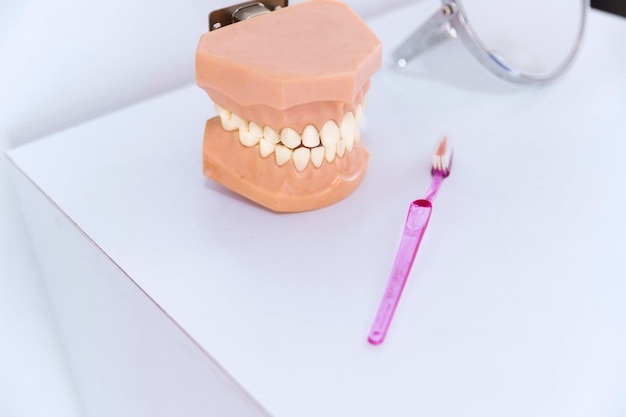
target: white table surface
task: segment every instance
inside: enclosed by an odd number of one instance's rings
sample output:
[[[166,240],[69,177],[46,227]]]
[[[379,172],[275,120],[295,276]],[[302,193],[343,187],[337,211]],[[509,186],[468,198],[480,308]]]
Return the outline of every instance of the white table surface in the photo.
[[[418,68],[401,74],[386,68],[373,78],[363,138],[371,153],[369,172],[361,187],[345,201],[312,213],[276,215],[239,198],[201,176],[201,143],[204,120],[213,114],[211,102],[195,85],[13,150],[10,158],[154,300],[274,416],[480,415],[485,416],[608,416],[626,413],[626,260],[626,164],[626,87],[625,20],[593,11],[582,51],[571,71],[554,83],[544,88],[514,87],[484,74],[458,44],[450,44],[422,58]],[[454,168],[435,203],[433,216],[386,342],[375,348],[365,340],[385,285],[409,202],[425,191],[429,181],[429,160],[434,143],[443,132],[449,135],[455,147]],[[433,11],[430,4],[420,3],[370,22],[388,52],[409,30]]]

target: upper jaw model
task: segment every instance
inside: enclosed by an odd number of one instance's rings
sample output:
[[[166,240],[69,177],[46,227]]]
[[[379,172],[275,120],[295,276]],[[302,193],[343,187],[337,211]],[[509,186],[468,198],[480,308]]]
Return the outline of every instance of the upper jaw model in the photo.
[[[217,182],[269,209],[280,212],[306,211],[326,206],[345,198],[359,185],[365,174],[369,154],[362,143],[359,126],[371,77],[381,66],[381,43],[360,18],[345,4],[334,0],[311,0],[205,33],[201,38],[196,55],[197,84],[206,91],[214,102],[218,116],[207,121],[203,150],[204,174]]]

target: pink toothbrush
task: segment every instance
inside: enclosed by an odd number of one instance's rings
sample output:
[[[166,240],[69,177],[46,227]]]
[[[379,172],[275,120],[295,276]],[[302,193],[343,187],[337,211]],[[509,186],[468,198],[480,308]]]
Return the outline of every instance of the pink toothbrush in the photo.
[[[377,313],[369,333],[368,340],[372,345],[377,345],[383,342],[394,314],[421,241],[429,221],[432,210],[432,204],[442,182],[450,173],[452,158],[452,150],[448,143],[448,138],[444,135],[437,145],[433,155],[431,173],[433,178],[424,198],[413,201],[409,208],[401,240],[388,282]]]

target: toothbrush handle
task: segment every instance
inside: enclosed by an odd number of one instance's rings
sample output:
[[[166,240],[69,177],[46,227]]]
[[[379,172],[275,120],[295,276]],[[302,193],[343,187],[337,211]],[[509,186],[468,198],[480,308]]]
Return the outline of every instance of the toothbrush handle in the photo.
[[[376,345],[382,343],[385,337],[409,274],[419,246],[429,221],[432,210],[432,203],[426,199],[419,199],[412,202],[409,208],[401,240],[386,288],[377,313],[369,333],[368,340],[371,344]]]

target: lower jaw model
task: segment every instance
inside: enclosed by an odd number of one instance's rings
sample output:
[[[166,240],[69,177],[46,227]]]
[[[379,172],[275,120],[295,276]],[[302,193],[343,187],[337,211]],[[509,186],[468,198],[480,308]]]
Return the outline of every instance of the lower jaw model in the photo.
[[[380,66],[380,42],[347,6],[337,1],[313,0],[234,24],[239,29],[229,37],[230,26],[205,34],[199,45],[197,56],[197,81],[214,102],[217,116],[206,122],[203,150],[204,174],[224,186],[265,207],[278,212],[296,212],[317,209],[342,200],[357,188],[365,175],[369,154],[361,141],[360,124],[370,83],[369,78]],[[288,37],[282,37],[282,47],[267,48],[266,55],[233,52],[241,45],[272,45],[271,38],[262,39],[288,24],[294,26]],[[360,44],[347,43],[347,50],[334,50],[343,29],[346,38],[352,37]],[[323,47],[312,45],[308,54],[295,54],[297,38],[306,46],[313,42],[322,43]],[[331,51],[347,70],[327,61]],[[313,52],[323,55],[320,59],[310,59]],[[311,24],[311,31],[301,26]],[[331,30],[323,31],[326,24]],[[247,59],[257,61],[241,63]],[[306,60],[306,66],[298,60]]]

